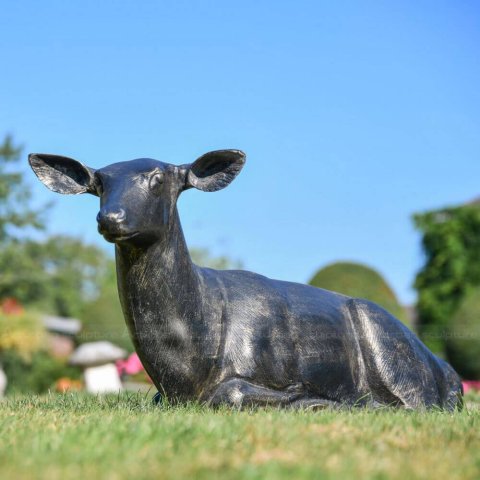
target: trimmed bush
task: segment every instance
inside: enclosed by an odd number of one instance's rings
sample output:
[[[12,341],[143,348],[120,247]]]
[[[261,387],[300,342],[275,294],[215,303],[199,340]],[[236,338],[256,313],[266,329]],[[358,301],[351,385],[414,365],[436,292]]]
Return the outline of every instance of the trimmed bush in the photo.
[[[399,303],[393,291],[383,277],[373,269],[367,266],[361,264],[350,262],[337,262],[320,269],[308,283],[313,286],[337,292],[348,296],[366,299],[376,303],[384,308],[401,321],[408,325],[408,318],[405,310]]]
[[[469,290],[450,321],[448,327],[448,334],[445,342],[447,359],[459,374],[464,378],[470,380],[480,380],[480,286]]]

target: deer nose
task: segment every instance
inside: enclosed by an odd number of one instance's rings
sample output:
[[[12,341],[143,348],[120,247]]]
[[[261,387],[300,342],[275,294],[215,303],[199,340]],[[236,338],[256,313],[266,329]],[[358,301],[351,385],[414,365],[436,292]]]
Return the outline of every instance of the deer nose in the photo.
[[[124,209],[120,208],[116,210],[107,210],[101,209],[97,215],[97,221],[100,225],[109,224],[118,224],[124,221],[126,217],[126,213]]]

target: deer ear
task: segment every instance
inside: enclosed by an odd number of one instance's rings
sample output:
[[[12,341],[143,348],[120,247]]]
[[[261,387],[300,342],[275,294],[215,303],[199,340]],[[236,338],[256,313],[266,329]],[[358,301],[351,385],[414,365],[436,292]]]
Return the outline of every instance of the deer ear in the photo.
[[[72,194],[89,193],[97,195],[94,180],[94,170],[71,158],[55,155],[34,153],[29,155],[28,160],[34,172],[41,182],[54,192],[65,194]]]
[[[238,174],[245,163],[246,154],[239,150],[220,150],[207,153],[200,157],[188,167],[186,183],[186,188],[193,187],[203,191],[212,192],[222,189],[229,185]]]

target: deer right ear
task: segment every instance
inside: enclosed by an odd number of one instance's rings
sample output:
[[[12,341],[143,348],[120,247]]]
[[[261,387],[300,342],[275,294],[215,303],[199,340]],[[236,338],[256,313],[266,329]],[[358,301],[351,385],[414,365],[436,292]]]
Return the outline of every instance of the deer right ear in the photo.
[[[34,153],[29,155],[28,160],[34,172],[41,182],[54,192],[65,194],[71,194],[90,193],[98,196],[95,186],[94,179],[94,170],[71,158],[55,155]]]

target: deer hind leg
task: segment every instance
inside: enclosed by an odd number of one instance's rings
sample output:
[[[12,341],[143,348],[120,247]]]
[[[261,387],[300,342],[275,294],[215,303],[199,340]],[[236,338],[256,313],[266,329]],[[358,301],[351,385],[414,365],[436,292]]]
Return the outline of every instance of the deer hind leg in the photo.
[[[281,390],[277,390],[258,385],[241,378],[231,378],[224,381],[217,386],[214,392],[207,401],[209,406],[229,405],[238,408],[256,406],[276,406],[287,407],[293,404],[307,393],[305,386],[301,383],[295,383]]]
[[[363,358],[367,368],[367,377],[371,386],[375,386],[374,393],[377,401],[386,405],[402,406],[408,409],[420,409],[443,406],[440,398],[438,381],[432,368],[432,362],[433,356],[414,334],[387,312],[380,307],[370,302],[354,299],[350,302],[349,309],[354,327],[360,342]]]

